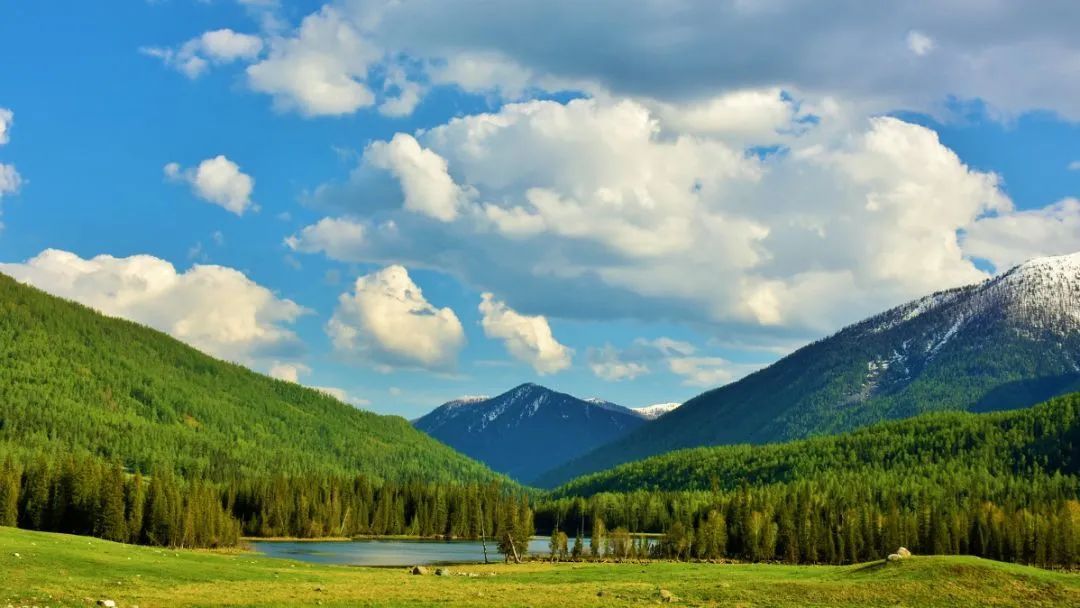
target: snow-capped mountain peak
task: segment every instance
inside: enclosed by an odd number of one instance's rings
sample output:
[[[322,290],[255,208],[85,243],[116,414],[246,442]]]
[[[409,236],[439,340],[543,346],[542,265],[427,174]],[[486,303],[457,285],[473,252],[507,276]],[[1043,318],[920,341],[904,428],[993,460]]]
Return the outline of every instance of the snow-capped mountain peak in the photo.
[[[678,402],[668,402],[666,403],[659,403],[637,408],[632,408],[633,412],[648,420],[653,420],[660,417],[677,408],[682,404]]]
[[[453,447],[523,481],[531,481],[535,476],[560,462],[622,435],[645,423],[645,419],[634,411],[598,398],[582,399],[528,382],[494,397],[483,399],[459,399],[441,406],[413,422],[417,428]]]

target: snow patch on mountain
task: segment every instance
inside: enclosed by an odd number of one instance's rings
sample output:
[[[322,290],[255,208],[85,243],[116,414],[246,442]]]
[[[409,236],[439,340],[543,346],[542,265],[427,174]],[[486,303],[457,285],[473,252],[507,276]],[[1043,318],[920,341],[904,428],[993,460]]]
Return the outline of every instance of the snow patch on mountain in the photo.
[[[669,402],[665,403],[660,403],[642,407],[632,408],[632,411],[643,418],[649,420],[653,420],[670,412],[682,405],[678,402]]]

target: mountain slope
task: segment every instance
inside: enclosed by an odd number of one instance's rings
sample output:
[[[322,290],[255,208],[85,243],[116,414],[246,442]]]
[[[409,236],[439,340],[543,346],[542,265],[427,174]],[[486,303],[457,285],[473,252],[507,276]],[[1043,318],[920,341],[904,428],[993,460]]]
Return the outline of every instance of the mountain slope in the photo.
[[[490,470],[413,429],[404,419],[360,411],[315,390],[262,376],[240,366],[213,359],[164,334],[130,322],[104,316],[85,307],[48,295],[0,274],[0,432],[0,442],[15,450],[87,451],[148,472],[156,463],[167,463],[186,473],[197,473],[219,478],[250,474],[320,472],[350,475],[363,473],[383,479],[476,480],[503,479]]]
[[[484,399],[471,398],[448,402],[413,423],[416,427],[457,450],[521,481],[530,482],[539,474],[643,425],[646,420],[629,409],[601,400],[584,400],[534,384],[524,384],[495,397]]]
[[[601,492],[629,492],[643,489],[707,491],[790,483],[811,480],[822,482],[826,478],[859,478],[859,487],[870,487],[870,479],[883,474],[899,479],[926,479],[935,474],[954,478],[962,471],[982,471],[1001,479],[1012,477],[1027,479],[1036,471],[1047,476],[1080,474],[1080,393],[1074,393],[1028,409],[994,413],[936,412],[905,420],[885,422],[839,435],[824,436],[777,444],[704,447],[679,450],[624,464],[573,480],[553,492],[553,496],[588,496]]]
[[[773,442],[847,430],[883,420],[910,417],[926,411],[951,410],[985,411],[1027,406],[1080,388],[1080,254],[1035,259],[982,283],[937,293],[887,311],[801,349],[742,380],[702,394],[644,428],[539,478],[540,484],[552,487],[582,474],[675,449],[706,445]]]

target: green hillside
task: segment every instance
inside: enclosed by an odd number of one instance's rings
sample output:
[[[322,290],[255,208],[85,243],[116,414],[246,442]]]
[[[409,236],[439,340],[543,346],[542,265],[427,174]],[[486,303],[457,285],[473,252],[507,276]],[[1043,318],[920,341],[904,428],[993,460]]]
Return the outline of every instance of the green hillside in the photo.
[[[1071,568],[1080,563],[1080,393],[1024,410],[988,414],[938,413],[878,425],[841,435],[764,446],[729,446],[683,450],[627,464],[575,480],[558,489],[536,508],[538,529],[549,529],[557,522],[570,529],[591,530],[593,538],[617,528],[664,533],[658,548],[663,555],[704,559],[731,558],[757,562],[853,564],[879,558],[904,545],[919,554],[974,555],[1030,565]]]
[[[472,565],[452,567],[450,571],[477,576],[412,576],[404,569],[326,566],[272,559],[246,553],[221,554],[131,546],[80,537],[0,528],[0,602],[17,606],[86,606],[108,598],[122,608],[138,606],[526,606],[560,608],[568,606],[635,606],[660,604],[662,588],[678,598],[680,606],[869,607],[918,606],[922,608],[1076,606],[1080,601],[1080,576],[968,557],[914,557],[895,565],[875,562],[843,567],[688,563],[529,563],[521,565]]]
[[[1027,477],[1037,472],[1046,475],[1060,474],[1074,476],[1080,472],[1080,394],[1072,394],[1029,409],[985,414],[955,412],[926,414],[912,419],[883,423],[848,433],[778,444],[721,446],[674,451],[578,478],[553,491],[556,496],[586,496],[601,492],[624,492],[647,489],[667,491],[729,490],[744,485],[757,486],[836,478],[892,476],[898,479],[927,479],[944,474],[959,476],[960,472],[975,471],[998,478]]]
[[[78,304],[58,299],[0,274],[0,448],[28,455],[43,451],[56,453],[85,451],[102,458],[119,461],[130,470],[148,471],[163,464],[187,477],[218,479],[276,474],[323,473],[339,475],[363,474],[376,479],[443,481],[485,481],[505,478],[413,429],[405,419],[361,411],[317,391],[257,374],[243,367],[216,360],[164,334],[133,323],[104,316]]]

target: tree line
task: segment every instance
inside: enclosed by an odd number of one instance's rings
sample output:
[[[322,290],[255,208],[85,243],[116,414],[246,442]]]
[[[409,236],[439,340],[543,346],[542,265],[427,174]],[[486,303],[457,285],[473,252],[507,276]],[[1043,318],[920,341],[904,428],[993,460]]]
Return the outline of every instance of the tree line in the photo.
[[[237,545],[242,536],[315,538],[335,536],[388,535],[472,539],[487,538],[506,549],[508,555],[525,553],[528,539],[533,533],[533,515],[528,496],[497,483],[466,484],[378,481],[366,476],[343,477],[326,474],[248,478],[221,481],[181,477],[168,467],[159,467],[147,474],[127,471],[119,462],[109,462],[89,454],[50,456],[41,452],[27,459],[0,449],[0,525],[102,537],[114,541],[176,547],[220,547]]]

